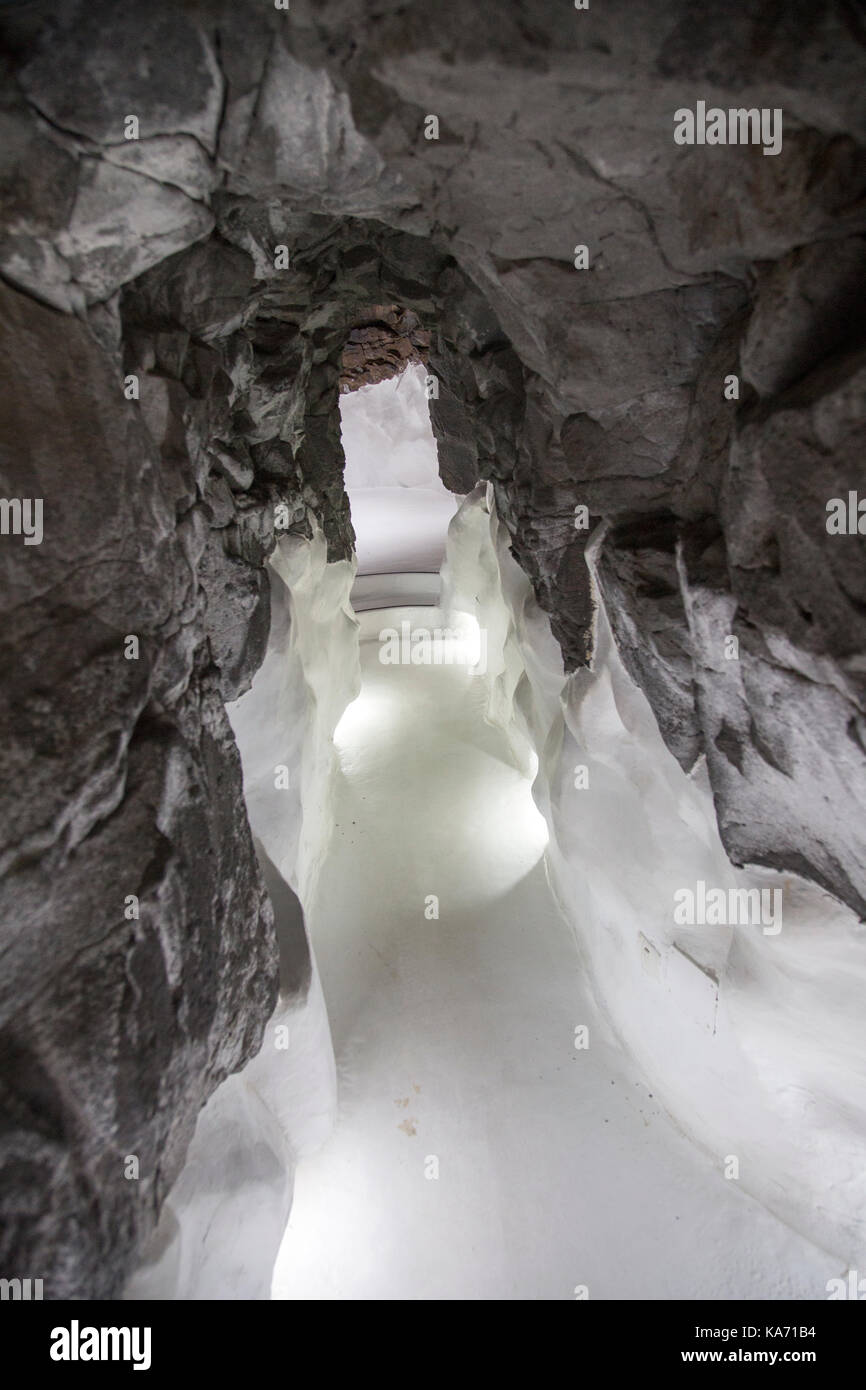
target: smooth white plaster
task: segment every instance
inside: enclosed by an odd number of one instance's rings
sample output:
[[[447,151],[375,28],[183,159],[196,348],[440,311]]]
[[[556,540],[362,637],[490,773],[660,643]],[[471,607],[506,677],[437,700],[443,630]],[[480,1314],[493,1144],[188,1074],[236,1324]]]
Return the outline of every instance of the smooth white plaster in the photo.
[[[595,1298],[815,1297],[839,1270],[839,1260],[809,1244],[764,1209],[678,1130],[592,1000],[573,932],[555,904],[545,872],[546,825],[531,796],[537,759],[513,722],[507,731],[486,721],[489,686],[460,666],[382,665],[378,632],[409,619],[417,629],[446,625],[437,609],[402,609],[363,616],[362,688],[335,730],[340,765],[334,776],[335,833],[308,914],[332,1027],[340,1086],[338,1126],[323,1148],[299,1163],[293,1209],[274,1275],[275,1299],[573,1299],[580,1284]],[[628,874],[614,820],[608,819],[601,872]],[[574,1048],[577,1025],[589,1027],[589,1049]],[[430,894],[439,897],[438,920],[424,914]],[[670,1069],[682,1064],[680,1047],[666,1060]]]
[[[555,891],[573,927],[588,978],[617,1035],[680,1125],[700,1144],[720,1172],[728,1155],[739,1157],[739,1185],[811,1240],[833,1251],[840,1271],[866,1262],[866,1028],[861,1002],[866,984],[863,927],[849,910],[795,875],[732,867],[720,842],[705,767],[687,777],[664,746],[647,701],[622,668],[599,601],[594,669],[564,677],[559,652],[526,578],[511,556],[507,532],[496,516],[489,488],[479,487],[452,524],[442,603],[474,614],[489,628],[488,715],[516,738],[525,732],[541,761],[533,792],[552,833],[547,856]],[[673,924],[673,894],[701,879],[718,886],[782,887],[784,924],[779,935],[765,935],[759,926],[681,928]],[[575,788],[575,768],[588,767],[590,788]]]

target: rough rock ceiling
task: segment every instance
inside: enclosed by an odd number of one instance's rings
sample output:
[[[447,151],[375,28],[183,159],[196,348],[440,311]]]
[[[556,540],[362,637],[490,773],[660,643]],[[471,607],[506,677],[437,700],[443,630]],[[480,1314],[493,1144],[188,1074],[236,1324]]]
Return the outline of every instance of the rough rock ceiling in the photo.
[[[341,356],[340,391],[344,393],[389,379],[401,373],[410,362],[422,363],[426,361],[430,344],[430,333],[421,328],[418,317],[397,305],[373,307],[369,312],[369,321],[349,330]]]

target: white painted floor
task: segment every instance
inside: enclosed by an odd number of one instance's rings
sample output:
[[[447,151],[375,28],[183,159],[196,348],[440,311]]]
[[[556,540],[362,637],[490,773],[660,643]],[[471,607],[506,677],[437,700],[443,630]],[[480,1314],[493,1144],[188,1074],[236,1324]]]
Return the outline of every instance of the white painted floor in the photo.
[[[273,1297],[281,1299],[574,1299],[577,1286],[586,1286],[590,1299],[677,1298],[825,1298],[825,1280],[839,1273],[838,1260],[810,1246],[745,1195],[674,1127],[600,1021],[586,993],[571,933],[551,898],[544,872],[545,825],[533,806],[528,780],[510,763],[505,737],[483,722],[481,681],[458,667],[383,666],[376,641],[362,643],[364,687],[336,730],[342,768],[335,790],[337,829],[308,918],[332,1026],[341,1084],[340,1119],[328,1143],[298,1167],[292,1216],[275,1270]],[[590,1027],[590,1049],[576,1051],[573,1037],[578,1024]],[[425,920],[425,897],[439,896],[439,920]],[[627,845],[611,845],[611,874]],[[407,611],[382,615],[382,625],[398,622]]]

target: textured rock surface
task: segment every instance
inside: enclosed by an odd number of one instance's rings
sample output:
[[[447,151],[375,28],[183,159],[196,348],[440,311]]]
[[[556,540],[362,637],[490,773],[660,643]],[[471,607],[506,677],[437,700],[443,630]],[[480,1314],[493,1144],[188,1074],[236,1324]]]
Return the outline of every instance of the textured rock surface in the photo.
[[[206,544],[208,521],[189,460],[161,454],[83,323],[3,288],[0,321],[4,383],[2,485],[6,496],[43,495],[45,533],[39,547],[9,535],[2,547],[4,684],[2,723],[3,846],[0,1047],[4,1122],[0,1150],[0,1260],[6,1269],[42,1270],[47,1296],[110,1296],[179,1170],[198,1109],[215,1085],[251,1055],[276,996],[276,953],[271,909],[256,867],[249,831],[236,810],[241,797],[240,767],[220,693],[220,672],[207,646],[204,591],[195,574]],[[139,659],[124,658],[129,636],[139,639]],[[125,1176],[129,1155],[138,1158],[138,1180]]]
[[[732,867],[718,833],[706,765],[687,776],[669,755],[646,699],[623,668],[605,616],[600,611],[594,667],[564,676],[560,653],[509,550],[503,526],[481,488],[464,503],[451,528],[443,580],[445,607],[472,614],[487,631],[486,713],[524,754],[527,736],[539,757],[532,793],[549,826],[547,867],[580,946],[581,970],[587,971],[615,1033],[640,1062],[650,1091],[715,1160],[717,1191],[708,1208],[717,1217],[731,1185],[720,1176],[726,1154],[739,1156],[739,1189],[757,1197],[786,1224],[829,1253],[830,1266],[860,1268],[866,1243],[866,1091],[864,1080],[866,957],[856,916],[813,884],[763,867]],[[779,891],[779,932],[766,934],[754,919],[684,926],[671,911],[672,896],[684,884],[698,881],[737,889]],[[640,584],[651,584],[662,600],[670,583],[666,531],[647,534],[643,545],[623,527],[616,552]],[[796,1254],[772,1260],[761,1298],[820,1299],[827,1294],[826,1278]],[[745,1244],[737,1237],[732,1267],[724,1257],[710,1262],[717,1273],[726,1268],[733,1296],[740,1297],[757,1266],[740,1258]],[[655,676],[656,652],[676,671],[675,655],[658,627],[647,631],[646,669]],[[657,1295],[656,1277],[671,1259],[655,1239],[643,1277]],[[609,1130],[596,1114],[588,1119],[595,1157]],[[731,723],[718,740],[733,752],[738,705],[730,699]],[[707,536],[701,573],[711,579],[712,539]],[[793,729],[791,752],[802,753],[802,730]],[[650,1181],[655,1212],[665,1184]],[[641,1160],[639,1189],[645,1194],[646,1162]],[[704,1298],[692,1278],[690,1296]],[[587,555],[594,565],[599,536]]]
[[[224,826],[216,799],[237,805],[237,774],[219,703],[243,691],[265,648],[267,590],[260,571],[279,529],[309,536],[317,518],[334,559],[351,551],[337,409],[344,350],[369,326],[372,306],[395,305],[430,335],[428,363],[441,388],[431,407],[444,481],[460,493],[485,478],[570,669],[592,659],[594,595],[583,556],[587,537],[605,521],[598,576],[627,670],[645,689],[670,749],[687,766],[705,752],[723,836],[732,857],[797,868],[864,911],[862,814],[864,765],[862,538],[826,534],[825,502],[862,484],[861,356],[866,119],[863,25],[850,5],[746,2],[722,11],[683,0],[619,0],[584,11],[547,3],[406,5],[294,0],[291,9],[207,0],[189,6],[34,3],[3,7],[0,269],[8,283],[11,380],[7,496],[44,496],[48,529],[42,548],[2,538],[11,607],[6,670],[10,717],[4,790],[12,809],[2,849],[11,872],[3,978],[19,1019],[10,1036],[21,1084],[10,1113],[33,1166],[14,1201],[13,1265],[56,1269],[63,1289],[108,1290],[158,1203],[163,1178],[110,1201],[101,1168],[114,1114],[121,1149],[152,1143],[169,1181],[200,1102],[217,1076],[249,1055],[272,1002],[273,952],[259,879],[243,825]],[[177,1009],[154,1034],[161,1098],[130,1097],[117,1067],[104,1074],[57,1042],[61,1019],[39,1032],[24,1000],[48,999],[46,940],[52,961],[121,958],[129,930],[114,909],[130,876],[172,904],[143,936],[162,955]],[[676,146],[672,113],[700,99],[722,106],[783,108],[784,148]],[[79,1079],[45,1123],[26,1110],[26,1094],[69,1065]],[[192,844],[213,846],[212,872],[188,883],[183,858]],[[139,986],[96,1014],[133,1027]],[[117,662],[117,642],[129,630],[143,636],[140,663]],[[164,940],[187,915],[199,924],[180,950]],[[48,1261],[52,1204],[69,1227]],[[218,967],[246,939],[243,978]],[[193,985],[184,974],[187,949],[208,965]],[[237,1022],[224,1039],[213,1021],[225,1006]],[[141,399],[124,401],[123,376],[135,373]],[[75,1029],[92,1058],[97,1022]],[[739,637],[738,664],[718,650],[727,635]],[[124,139],[127,115],[139,117],[139,141]],[[739,399],[722,395],[730,373],[740,375]],[[108,912],[74,897],[76,881]],[[573,267],[581,243],[590,268]]]
[[[261,1051],[216,1090],[200,1114],[183,1169],[165,1203],[157,1227],[123,1296],[134,1299],[269,1299],[273,1268],[290,1212],[296,1164],[330,1135],[337,1111],[336,1072],[325,1000],[308,941],[303,902],[308,904],[333,823],[334,728],[358,689],[357,632],[347,611],[354,567],[349,561],[328,564],[325,540],[317,529],[312,538],[281,538],[268,571],[271,589],[271,628],[267,654],[244,697],[227,707],[242,761],[245,800],[257,854],[273,907],[280,962],[279,999],[267,1025]],[[278,755],[289,773],[287,786],[275,787],[274,762]]]
[[[430,341],[430,333],[422,328],[416,315],[394,306],[373,306],[370,312],[370,322],[350,330],[342,353],[340,387],[343,392],[392,378],[400,373],[411,362],[425,362]]]

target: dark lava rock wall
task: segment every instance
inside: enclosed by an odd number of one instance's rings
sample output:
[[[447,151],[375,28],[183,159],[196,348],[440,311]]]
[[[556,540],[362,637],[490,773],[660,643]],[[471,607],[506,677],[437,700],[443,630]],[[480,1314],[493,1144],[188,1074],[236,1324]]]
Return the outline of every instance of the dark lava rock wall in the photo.
[[[44,500],[42,544],[0,535],[3,587],[3,924],[0,948],[2,1272],[45,1279],[48,1296],[113,1294],[179,1168],[198,1109],[221,1078],[254,1054],[275,997],[277,962],[270,910],[246,827],[237,757],[222,707],[252,679],[268,637],[268,589],[262,569],[278,531],[323,527],[334,559],[354,543],[343,485],[338,402],[350,352],[386,372],[403,348],[379,328],[401,325],[439,383],[431,409],[445,483],[460,493],[486,478],[570,669],[592,661],[596,594],[583,557],[589,536],[599,538],[598,583],[625,665],[647,695],[669,748],[686,769],[705,754],[723,837],[731,857],[804,872],[862,913],[866,904],[866,579],[862,536],[828,533],[826,503],[864,489],[863,304],[866,281],[866,27],[857,5],[746,0],[720,7],[691,0],[607,0],[580,12],[562,0],[414,3],[296,0],[283,12],[264,0],[206,0],[186,4],[24,0],[0,9],[0,253],[3,377],[2,497]],[[673,113],[697,104],[783,111],[783,147],[677,145]],[[127,1156],[139,1157],[139,1179],[123,1177]]]
[[[243,807],[239,760],[224,708],[219,669],[208,649],[205,594],[198,572],[206,554],[209,520],[190,459],[161,452],[84,323],[5,286],[0,292],[3,496],[43,499],[42,544],[25,546],[23,536],[2,537],[2,707],[2,945],[0,949],[0,1263],[9,1276],[44,1278],[46,1297],[114,1294],[141,1229],[148,1229],[179,1169],[199,1109],[215,1085],[254,1053],[275,998],[277,962],[271,908],[259,877]]]

